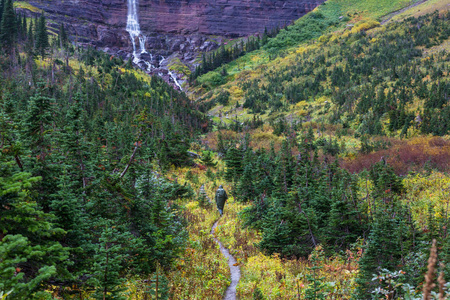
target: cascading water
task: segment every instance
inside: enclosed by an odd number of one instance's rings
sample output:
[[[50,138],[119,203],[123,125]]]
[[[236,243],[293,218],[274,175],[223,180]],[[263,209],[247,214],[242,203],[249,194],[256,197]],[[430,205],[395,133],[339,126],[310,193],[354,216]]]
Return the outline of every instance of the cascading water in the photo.
[[[144,64],[149,72],[155,68],[150,62],[144,59],[142,54],[150,55],[150,61],[153,61],[153,57],[152,54],[147,52],[145,48],[146,38],[141,32],[140,27],[137,6],[138,8],[138,0],[128,0],[128,10],[126,31],[130,34],[131,39],[133,47],[133,62],[137,65]],[[174,82],[177,87],[182,91],[182,88],[175,75],[170,70],[168,73],[170,77]],[[139,41],[139,53],[137,53],[136,40],[137,38]],[[160,67],[165,59],[163,56],[159,63]]]
[[[136,37],[139,41],[140,53],[146,53],[145,44],[145,37],[141,34],[137,10],[137,0],[128,0],[128,7],[127,24],[126,29],[130,35],[133,47],[133,55],[134,61],[136,64],[139,60],[136,53]]]
[[[126,29],[130,35],[133,47],[133,62],[138,65],[141,60],[147,66],[147,70],[150,71],[154,66],[150,62],[140,59],[140,55],[147,52],[145,48],[146,38],[141,32],[139,23],[137,7],[137,0],[128,0],[128,7],[127,24]],[[139,56],[137,55],[136,42],[136,37],[139,41]],[[152,55],[150,54],[150,59],[152,59]]]

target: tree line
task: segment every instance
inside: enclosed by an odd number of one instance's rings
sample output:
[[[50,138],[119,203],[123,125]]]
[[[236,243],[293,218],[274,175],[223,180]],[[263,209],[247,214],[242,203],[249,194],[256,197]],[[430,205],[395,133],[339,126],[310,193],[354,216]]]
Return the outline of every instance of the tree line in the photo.
[[[337,155],[328,154],[319,158],[318,151],[321,141],[315,138],[311,128],[292,133],[284,140],[279,151],[275,151],[274,146],[269,150],[251,148],[249,135],[244,136],[236,145],[232,143],[225,146],[226,178],[233,183],[232,193],[237,201],[251,204],[241,214],[245,225],[258,230],[262,238],[258,245],[261,250],[268,254],[279,253],[282,257],[297,258],[309,256],[319,244],[327,255],[341,253],[364,240],[364,251],[359,262],[359,271],[354,299],[372,299],[377,296],[382,297],[384,292],[395,298],[411,295],[411,291],[422,283],[432,239],[436,239],[441,261],[447,262],[449,258],[449,237],[446,229],[449,221],[448,215],[444,212],[438,213],[430,204],[426,227],[419,227],[412,217],[412,207],[402,200],[405,190],[401,179],[383,159],[361,174],[351,174],[340,167]],[[307,299],[325,299],[319,288],[313,295],[307,293]],[[450,269],[447,265],[440,267],[446,278],[450,273]],[[309,278],[316,283],[320,286],[320,278]],[[391,283],[387,278],[395,278]]]
[[[2,36],[10,35],[11,39],[2,41],[0,58],[0,290],[13,299],[41,299],[56,289],[62,295],[81,297],[88,292],[94,299],[123,299],[124,280],[131,276],[140,276],[145,294],[154,294],[153,273],[169,268],[186,244],[185,220],[180,217],[172,200],[193,195],[190,187],[165,179],[163,173],[172,165],[182,166],[193,164],[187,150],[196,134],[208,128],[208,119],[184,93],[179,93],[157,76],[147,80],[123,60],[89,48],[85,49],[71,44],[62,25],[58,36],[49,36],[45,28],[49,47],[30,47],[30,41],[46,40],[39,36],[39,29],[45,22],[45,16],[32,21],[14,13],[10,0],[5,0],[2,18]],[[168,282],[160,271],[158,294],[159,299],[168,299]],[[6,31],[11,20],[18,31]]]
[[[396,132],[401,136],[406,136],[409,128],[417,128],[423,133],[431,133],[435,135],[445,135],[450,131],[448,109],[449,81],[445,75],[448,71],[450,55],[444,51],[432,54],[424,58],[422,49],[438,45],[449,37],[449,13],[436,13],[389,24],[384,32],[368,34],[364,31],[345,35],[335,40],[325,42],[320,50],[310,50],[297,56],[294,64],[283,67],[276,72],[267,71],[260,77],[240,83],[240,87],[244,90],[244,101],[243,106],[255,114],[261,114],[280,111],[287,111],[291,105],[303,101],[309,102],[320,97],[327,97],[338,108],[328,114],[327,120],[331,123],[347,125],[354,123],[358,135],[370,134],[381,135]],[[411,104],[424,101],[424,107],[411,110]],[[383,125],[381,120],[382,116],[387,116],[389,121],[387,127]]]

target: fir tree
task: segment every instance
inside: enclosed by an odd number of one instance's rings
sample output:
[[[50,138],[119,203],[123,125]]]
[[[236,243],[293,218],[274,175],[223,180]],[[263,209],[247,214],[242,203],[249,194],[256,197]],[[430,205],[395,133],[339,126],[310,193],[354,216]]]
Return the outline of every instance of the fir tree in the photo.
[[[54,216],[48,213],[44,213],[30,197],[33,192],[33,186],[42,179],[30,176],[30,173],[19,171],[14,159],[8,155],[1,155],[0,160],[0,228],[2,228],[0,244],[0,291],[11,291],[10,298],[21,300],[30,299],[34,296],[43,295],[46,281],[53,277],[60,275],[64,270],[64,262],[67,258],[67,248],[63,248],[57,240],[63,235],[64,231],[54,226],[51,221]]]
[[[49,42],[46,24],[46,19],[43,13],[41,15],[36,24],[37,24],[36,29],[36,48],[37,52],[41,55],[42,59],[45,57],[47,49],[50,47]]]
[[[0,40],[3,48],[5,48],[9,53],[14,47],[14,43],[16,38],[17,30],[16,17],[15,12],[13,6],[12,0],[4,0],[4,6],[3,11],[0,28],[1,28],[0,35]]]
[[[3,16],[4,8],[4,4],[5,0],[0,0],[0,24],[1,24]],[[0,35],[1,33],[1,26],[0,28]]]
[[[241,150],[236,148],[237,147],[233,147],[229,149],[228,150],[225,157],[226,165],[226,173],[225,178],[230,181],[234,181],[233,180],[237,181],[242,173],[243,169],[242,163],[243,157],[242,152]]]
[[[216,167],[217,163],[216,161],[215,163],[212,155],[212,151],[203,151],[203,157],[202,155],[201,160],[202,164],[203,164],[210,167]]]
[[[130,248],[142,248],[142,240],[134,237],[131,233],[124,232],[115,226],[110,222],[106,220],[101,220],[97,223],[101,229],[98,247],[96,247],[94,258],[94,263],[92,269],[92,276],[88,282],[96,288],[93,297],[100,300],[111,299],[127,299],[120,294],[124,289],[123,283],[125,282],[125,278],[121,274],[126,271],[124,267],[123,261],[128,260],[134,252]]]
[[[251,200],[258,196],[256,192],[256,190],[254,186],[254,167],[250,164],[246,164],[242,175],[237,186],[237,193],[235,193],[239,196],[236,198],[243,202],[246,202]]]
[[[65,48],[67,45],[68,39],[64,24],[61,24],[58,36],[59,45],[61,48]]]

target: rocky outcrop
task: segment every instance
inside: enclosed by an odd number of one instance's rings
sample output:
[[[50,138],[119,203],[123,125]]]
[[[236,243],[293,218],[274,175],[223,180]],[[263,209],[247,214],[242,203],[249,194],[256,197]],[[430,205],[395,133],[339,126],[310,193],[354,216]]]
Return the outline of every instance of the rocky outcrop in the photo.
[[[140,0],[138,9],[142,34],[149,36],[161,35],[172,36],[201,35],[205,36],[212,35],[231,37],[246,36],[264,31],[264,28],[283,26],[300,17],[323,2],[325,0]],[[71,35],[80,42],[91,42],[99,46],[118,47],[131,47],[128,34],[125,30],[127,18],[127,0],[29,0],[30,4],[45,11],[48,18],[52,19],[58,23],[66,24]],[[152,39],[148,38],[148,43],[152,43]]]
[[[170,69],[171,61],[179,61],[193,70],[198,63],[198,56],[200,52],[206,52],[218,48],[225,38],[230,38],[253,35],[275,27],[281,27],[300,17],[326,0],[139,0],[138,11],[140,31],[146,38],[145,49],[150,52],[139,55],[139,59],[134,61],[138,66],[151,74],[159,75],[176,88],[180,89],[187,76]],[[50,20],[47,26],[54,27],[52,31],[57,32],[62,23],[74,42],[94,45],[113,55],[118,55],[125,59],[130,59],[133,47],[129,34],[126,30],[128,7],[128,0],[29,0],[28,3],[46,13],[46,17]],[[25,13],[31,15],[32,11],[24,9]]]

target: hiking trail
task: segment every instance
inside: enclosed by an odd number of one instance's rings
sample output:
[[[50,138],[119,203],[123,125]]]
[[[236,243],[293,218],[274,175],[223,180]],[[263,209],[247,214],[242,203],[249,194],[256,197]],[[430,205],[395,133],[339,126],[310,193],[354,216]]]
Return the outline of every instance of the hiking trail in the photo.
[[[219,244],[220,250],[223,255],[227,258],[231,276],[231,283],[228,287],[226,291],[223,300],[236,300],[236,288],[239,282],[241,273],[240,272],[240,268],[236,260],[230,253],[228,249],[223,246],[219,239],[215,237],[215,230],[220,220],[220,217],[213,225],[210,233],[212,236],[214,241]],[[207,195],[204,189],[203,184],[200,189],[200,195],[203,195],[208,201],[208,202],[212,203],[211,199]]]

